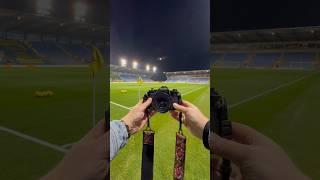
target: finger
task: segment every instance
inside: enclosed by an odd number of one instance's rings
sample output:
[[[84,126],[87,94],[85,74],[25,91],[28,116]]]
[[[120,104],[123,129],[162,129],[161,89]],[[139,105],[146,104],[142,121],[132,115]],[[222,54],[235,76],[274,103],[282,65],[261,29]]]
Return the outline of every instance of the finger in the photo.
[[[239,123],[233,122],[232,125],[232,138],[238,142],[249,145],[254,145],[263,144],[267,142],[267,138],[258,132],[254,129],[248,126]]]
[[[186,113],[188,111],[188,107],[183,106],[176,103],[173,104],[173,105],[176,110]]]
[[[143,100],[141,100],[134,106],[132,107],[135,108],[136,108],[140,106],[143,102]]]
[[[182,104],[187,107],[195,107],[193,104],[188,101],[184,100],[183,100]]]
[[[110,155],[110,149],[108,145],[109,145],[109,141],[110,141],[109,139],[110,135],[109,130],[108,132],[104,133],[105,134],[101,137],[100,138],[97,145],[99,147],[98,152],[99,159],[103,159],[107,160]]]
[[[248,146],[243,144],[238,143],[221,137],[215,134],[213,134],[213,138],[211,138],[212,143],[211,144],[211,148],[215,154],[231,160],[232,161],[237,163],[237,164],[241,163],[245,158],[246,160],[248,150]]]
[[[102,136],[104,136],[102,135],[106,132],[107,128],[106,126],[106,122],[103,118],[103,120],[99,121],[100,122],[85,135],[84,139],[93,139],[91,138],[97,139]]]
[[[170,112],[171,116],[172,117],[176,120],[179,120],[179,112],[176,111],[172,111]]]
[[[152,98],[148,98],[147,101],[146,101],[139,105],[139,107],[141,111],[145,111],[146,110],[149,105],[150,107],[150,105],[152,102]]]

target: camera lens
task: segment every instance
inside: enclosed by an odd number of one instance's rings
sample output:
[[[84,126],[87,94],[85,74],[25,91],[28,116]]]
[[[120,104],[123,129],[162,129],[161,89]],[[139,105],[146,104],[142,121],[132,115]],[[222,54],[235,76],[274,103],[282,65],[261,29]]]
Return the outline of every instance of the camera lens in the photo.
[[[170,96],[168,94],[160,92],[156,93],[156,94],[153,99],[152,105],[157,111],[161,113],[165,113],[169,111],[170,109]]]

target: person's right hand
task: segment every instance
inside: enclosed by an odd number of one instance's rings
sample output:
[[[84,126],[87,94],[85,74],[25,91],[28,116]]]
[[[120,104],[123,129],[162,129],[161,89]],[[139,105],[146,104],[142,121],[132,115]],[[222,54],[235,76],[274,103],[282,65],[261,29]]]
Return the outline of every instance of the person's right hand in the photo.
[[[201,139],[202,139],[203,131],[204,128],[209,119],[205,116],[203,114],[196,106],[189,102],[184,100],[181,105],[180,105],[176,103],[173,104],[174,108],[178,111],[171,111],[171,115],[174,119],[179,120],[179,111],[183,113],[183,123],[190,132],[197,137]]]
[[[152,98],[148,98],[144,103],[142,100],[137,103],[122,119],[125,124],[128,125],[130,135],[132,135],[136,133],[142,129],[145,125],[147,122],[148,118],[146,113],[146,109],[149,107],[152,102]],[[156,112],[154,111],[149,114],[149,118],[153,116]]]
[[[289,158],[282,148],[276,144],[270,139],[253,129],[247,126],[237,123],[233,123],[232,126],[232,140],[228,140],[220,137],[215,134],[214,133],[210,135],[210,147],[213,152],[218,155],[231,160],[233,162],[240,168],[241,175],[243,179],[250,180],[256,179],[263,180],[300,180],[309,179],[303,173],[298,170],[294,164]]]

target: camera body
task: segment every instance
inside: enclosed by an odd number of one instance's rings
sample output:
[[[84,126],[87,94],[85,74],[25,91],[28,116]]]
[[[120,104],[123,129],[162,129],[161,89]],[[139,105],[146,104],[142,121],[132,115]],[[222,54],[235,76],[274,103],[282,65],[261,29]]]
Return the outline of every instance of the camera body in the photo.
[[[161,113],[165,113],[172,110],[175,110],[174,106],[173,108],[173,103],[181,104],[182,102],[181,95],[178,91],[177,89],[169,90],[169,88],[165,86],[163,86],[157,90],[152,89],[145,94],[143,98],[143,101],[145,101],[150,97],[152,98],[152,102],[149,108],[148,109],[154,110]]]

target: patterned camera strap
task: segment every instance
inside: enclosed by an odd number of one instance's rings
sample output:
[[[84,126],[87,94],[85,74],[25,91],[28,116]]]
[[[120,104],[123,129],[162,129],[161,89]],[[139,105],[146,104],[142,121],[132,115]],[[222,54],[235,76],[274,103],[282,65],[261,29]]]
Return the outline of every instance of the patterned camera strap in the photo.
[[[182,130],[182,114],[180,111],[179,116],[179,130],[176,134],[176,138],[175,155],[174,169],[173,176],[174,180],[183,180],[184,178],[185,159],[186,145],[186,137],[183,135]]]
[[[143,132],[143,142],[142,161],[141,176],[141,180],[152,180],[153,178],[153,172],[154,150],[154,132],[150,127],[149,116],[147,112],[148,122],[147,127]],[[176,133],[176,140],[175,155],[175,159],[173,175],[174,180],[180,180],[184,179],[185,156],[186,146],[186,137],[183,135],[182,130],[182,113],[179,113],[179,132]]]
[[[143,144],[142,159],[141,176],[141,180],[152,180],[153,178],[153,170],[154,152],[154,133],[155,133],[150,127],[150,125],[148,111],[147,109],[146,114],[148,118],[147,123],[147,127],[143,132]]]

